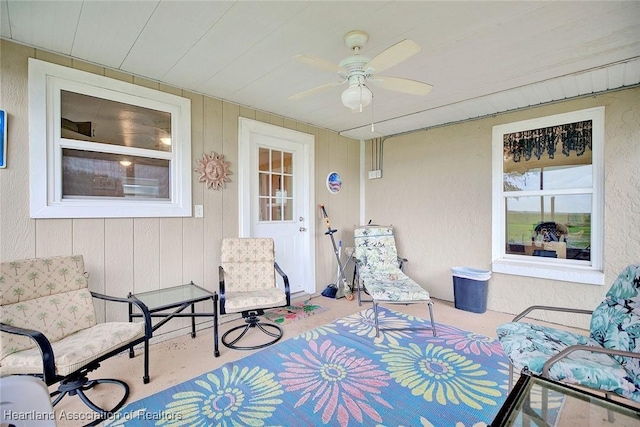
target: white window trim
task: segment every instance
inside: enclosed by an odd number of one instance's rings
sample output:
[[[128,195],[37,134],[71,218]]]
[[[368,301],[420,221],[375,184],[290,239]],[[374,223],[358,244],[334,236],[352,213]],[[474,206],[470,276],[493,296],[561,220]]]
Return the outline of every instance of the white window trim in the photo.
[[[191,115],[189,99],[74,69],[29,58],[29,76],[30,186],[30,218],[97,218],[120,217],[191,217]],[[74,147],[75,141],[60,138],[60,93],[62,89],[172,113],[172,153],[154,153],[153,158],[164,158],[171,161],[170,174],[170,200],[149,201],[88,198],[62,198],[61,147]],[[118,146],[109,146],[99,151],[118,153]]]
[[[604,225],[604,106],[495,126],[492,135],[493,196],[492,205],[493,212],[492,219],[492,266],[493,272],[555,280],[598,285],[604,285],[603,261]],[[591,260],[589,264],[573,262],[559,259],[526,257],[505,254],[505,199],[503,195],[503,135],[523,130],[540,128],[592,119],[592,144],[593,190],[591,220]]]

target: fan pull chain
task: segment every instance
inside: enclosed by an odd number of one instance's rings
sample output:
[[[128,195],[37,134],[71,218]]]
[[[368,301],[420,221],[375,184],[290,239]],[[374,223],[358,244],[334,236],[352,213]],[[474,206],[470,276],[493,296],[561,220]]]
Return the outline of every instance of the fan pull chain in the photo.
[[[372,91],[371,109],[371,132],[375,132],[374,119],[374,96]]]

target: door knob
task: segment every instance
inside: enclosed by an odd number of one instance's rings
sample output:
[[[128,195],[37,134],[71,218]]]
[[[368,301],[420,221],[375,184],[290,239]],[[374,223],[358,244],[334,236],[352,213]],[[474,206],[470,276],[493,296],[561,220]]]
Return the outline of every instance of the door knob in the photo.
[[[307,231],[307,228],[303,227],[300,227],[299,230],[300,232],[304,232]]]

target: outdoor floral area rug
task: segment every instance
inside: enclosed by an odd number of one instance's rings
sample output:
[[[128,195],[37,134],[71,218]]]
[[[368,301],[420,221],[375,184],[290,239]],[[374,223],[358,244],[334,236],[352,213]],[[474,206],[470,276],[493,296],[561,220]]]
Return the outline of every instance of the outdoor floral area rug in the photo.
[[[380,337],[376,339],[372,308],[307,332],[138,401],[128,404],[109,420],[108,425],[209,426],[319,426],[377,425],[392,426],[484,426],[492,421],[507,396],[508,370],[507,362],[498,340],[437,323],[438,337],[433,337],[431,330],[381,331]],[[429,321],[379,307],[380,326],[390,328],[429,326]],[[551,396],[550,409],[558,408],[559,403]]]
[[[263,318],[278,324],[284,324],[307,317],[311,315],[327,311],[328,309],[319,305],[311,304],[309,300],[292,304],[293,305],[271,309],[265,311]]]

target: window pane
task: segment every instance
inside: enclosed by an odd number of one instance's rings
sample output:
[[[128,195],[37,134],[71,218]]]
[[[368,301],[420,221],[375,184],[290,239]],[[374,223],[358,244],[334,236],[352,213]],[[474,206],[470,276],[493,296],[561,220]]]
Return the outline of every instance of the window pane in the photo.
[[[169,171],[170,164],[169,160],[164,160],[69,149],[63,149],[63,175],[62,179],[63,187],[63,198],[76,196],[87,197],[122,197],[144,199],[169,199]]]
[[[583,260],[590,260],[591,232],[591,195],[564,195],[555,196],[507,197],[506,202],[507,207],[506,220],[506,232],[507,238],[506,253],[511,254],[530,256],[539,256]]]
[[[533,168],[523,173],[517,171],[504,173],[504,191],[518,191],[549,190],[579,188],[591,188],[593,183],[593,170],[592,165],[583,165],[552,166],[541,168]]]
[[[284,212],[284,220],[289,221],[293,220],[293,206],[292,199],[288,198],[284,200],[284,204],[283,208]]]
[[[115,145],[163,151],[171,151],[171,139],[172,133],[170,113],[95,97],[62,90],[61,95],[61,134],[62,138],[98,142]]]
[[[269,178],[270,175],[266,173],[259,173],[259,196],[270,196]]]
[[[270,160],[269,156],[270,154],[270,150],[263,148],[259,148],[259,160],[258,158],[259,166],[259,171],[269,171],[270,169]]]
[[[259,210],[260,208],[259,217],[259,221],[269,221],[270,219],[269,199],[267,198],[260,198],[259,201]]]
[[[283,172],[288,174],[292,174],[293,172],[293,153],[283,152]]]
[[[277,203],[277,199],[270,199],[272,200],[271,204],[272,210],[271,216],[272,214],[271,220],[274,221],[278,221],[282,220],[282,207],[280,203]]]
[[[592,183],[593,169],[591,164],[587,165],[563,166],[545,168],[543,172],[543,189],[550,190],[576,188],[592,188]]]
[[[293,177],[289,176],[283,176],[283,187],[289,197],[293,195]]]
[[[281,151],[273,150],[272,153],[272,172],[274,172],[278,173],[282,172],[282,153]]]
[[[271,192],[272,191],[271,195],[275,197],[276,193],[282,189],[281,180],[281,176],[279,175],[273,175],[271,176],[272,188]]]

